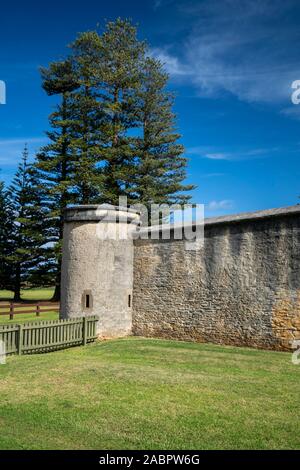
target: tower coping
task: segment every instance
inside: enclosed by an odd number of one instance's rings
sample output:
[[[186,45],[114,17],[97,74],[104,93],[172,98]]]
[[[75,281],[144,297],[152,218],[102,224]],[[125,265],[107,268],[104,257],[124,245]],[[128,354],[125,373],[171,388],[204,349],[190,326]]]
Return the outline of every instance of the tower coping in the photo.
[[[85,205],[71,206],[66,208],[64,214],[64,222],[72,222],[76,221],[81,222],[95,221],[112,222],[123,222],[137,224],[137,226],[140,222],[140,213],[137,211],[129,208],[111,205],[109,204],[102,204],[98,205]]]

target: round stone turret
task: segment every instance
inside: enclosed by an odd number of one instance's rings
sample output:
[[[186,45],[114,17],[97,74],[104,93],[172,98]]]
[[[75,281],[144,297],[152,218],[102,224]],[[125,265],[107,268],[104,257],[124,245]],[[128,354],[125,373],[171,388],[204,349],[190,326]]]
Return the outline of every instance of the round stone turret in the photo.
[[[65,212],[61,286],[61,318],[68,318],[87,315],[99,315],[98,334],[103,337],[117,337],[131,334],[132,320],[133,249],[133,235],[140,221],[139,215],[136,211],[106,204],[101,205],[86,205],[67,208]]]

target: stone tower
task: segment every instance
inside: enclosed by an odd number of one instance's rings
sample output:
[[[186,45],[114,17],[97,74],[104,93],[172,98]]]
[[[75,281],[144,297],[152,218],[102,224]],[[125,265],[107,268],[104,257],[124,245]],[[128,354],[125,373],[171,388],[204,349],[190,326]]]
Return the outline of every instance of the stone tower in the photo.
[[[68,318],[95,314],[99,316],[98,329],[99,336],[106,337],[118,337],[130,334],[132,325],[132,295],[133,273],[133,242],[132,235],[139,224],[139,214],[133,210],[105,204],[101,205],[86,205],[67,208],[65,214],[61,287],[61,318]]]

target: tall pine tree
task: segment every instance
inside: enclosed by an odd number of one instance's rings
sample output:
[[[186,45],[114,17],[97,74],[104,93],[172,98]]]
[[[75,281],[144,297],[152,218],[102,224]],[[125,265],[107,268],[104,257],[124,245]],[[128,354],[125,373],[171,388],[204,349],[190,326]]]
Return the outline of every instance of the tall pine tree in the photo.
[[[100,57],[100,36],[95,32],[87,32],[79,35],[77,39],[70,45],[72,53],[70,60],[72,65],[78,86],[71,96],[73,108],[72,110],[73,114],[69,136],[70,142],[70,146],[74,160],[73,185],[73,192],[76,202],[80,204],[86,204],[99,201],[99,197],[102,191],[102,187],[103,177],[101,168],[102,156],[102,127],[104,119],[104,112],[103,107],[99,99],[99,83],[100,79],[99,72],[101,68]]]
[[[49,96],[58,95],[61,101],[49,118],[51,130],[46,133],[50,142],[40,150],[36,157],[34,169],[35,177],[37,181],[41,199],[46,210],[48,226],[48,237],[46,241],[48,243],[47,262],[50,271],[55,270],[55,289],[53,300],[60,300],[60,275],[61,253],[61,244],[63,233],[63,216],[65,207],[76,201],[73,193],[75,160],[71,146],[72,127],[74,120],[74,107],[71,93],[79,86],[70,60],[59,62],[54,62],[47,68],[41,69],[43,87]]]
[[[22,160],[18,167],[16,174],[8,191],[14,221],[11,236],[13,247],[13,251],[9,257],[12,268],[14,298],[15,302],[20,300],[20,295],[21,287],[26,286],[30,279],[33,273],[43,261],[43,253],[45,242],[45,212],[35,180],[31,171],[31,166],[28,161],[28,151],[26,145],[23,152]]]
[[[166,90],[168,76],[164,73],[162,64],[149,56],[149,50],[144,42],[138,40],[135,26],[128,20],[117,19],[113,22],[108,22],[103,34],[93,31],[80,34],[70,47],[70,54],[65,61],[50,64],[49,69],[42,69],[43,87],[49,95],[60,94],[60,103],[50,117],[51,131],[47,132],[50,142],[37,156],[36,171],[44,201],[52,219],[54,248],[56,252],[57,268],[55,299],[59,297],[61,246],[64,208],[68,205],[107,202],[117,205],[119,196],[127,196],[129,204],[140,202],[148,205],[152,203],[185,203],[190,197],[185,193],[193,187],[182,184],[185,177],[186,159],[183,155],[183,147],[178,143],[179,135],[176,130],[175,116],[172,110],[173,98]]]
[[[13,252],[14,247],[12,237],[13,233],[14,221],[13,211],[10,199],[7,191],[3,182],[1,180],[0,185],[0,288],[3,289],[9,289],[9,290],[13,288],[13,273],[12,264],[10,260]]]
[[[101,79],[100,85],[101,101],[105,111],[105,124],[102,128],[103,152],[104,165],[103,172],[104,178],[103,193],[102,197],[104,202],[108,202],[112,204],[118,204],[118,198],[122,195],[127,196],[129,204],[135,201],[132,197],[132,180],[136,170],[135,153],[133,143],[135,134],[138,130],[137,94],[141,86],[142,72],[141,67],[146,50],[146,44],[138,40],[136,28],[127,20],[119,19],[114,22],[110,22],[106,25],[106,29],[101,38],[101,55],[100,59],[101,67],[99,71]]]

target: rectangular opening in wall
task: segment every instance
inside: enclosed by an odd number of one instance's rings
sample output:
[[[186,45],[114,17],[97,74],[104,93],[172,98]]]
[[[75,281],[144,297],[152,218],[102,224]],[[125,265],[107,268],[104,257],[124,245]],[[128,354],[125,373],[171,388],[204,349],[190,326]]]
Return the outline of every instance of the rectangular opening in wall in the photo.
[[[131,296],[129,293],[128,298],[128,306],[130,309],[131,305]]]
[[[82,311],[91,313],[91,312],[93,308],[93,298],[92,291],[90,290],[84,290],[82,294],[81,301]]]

